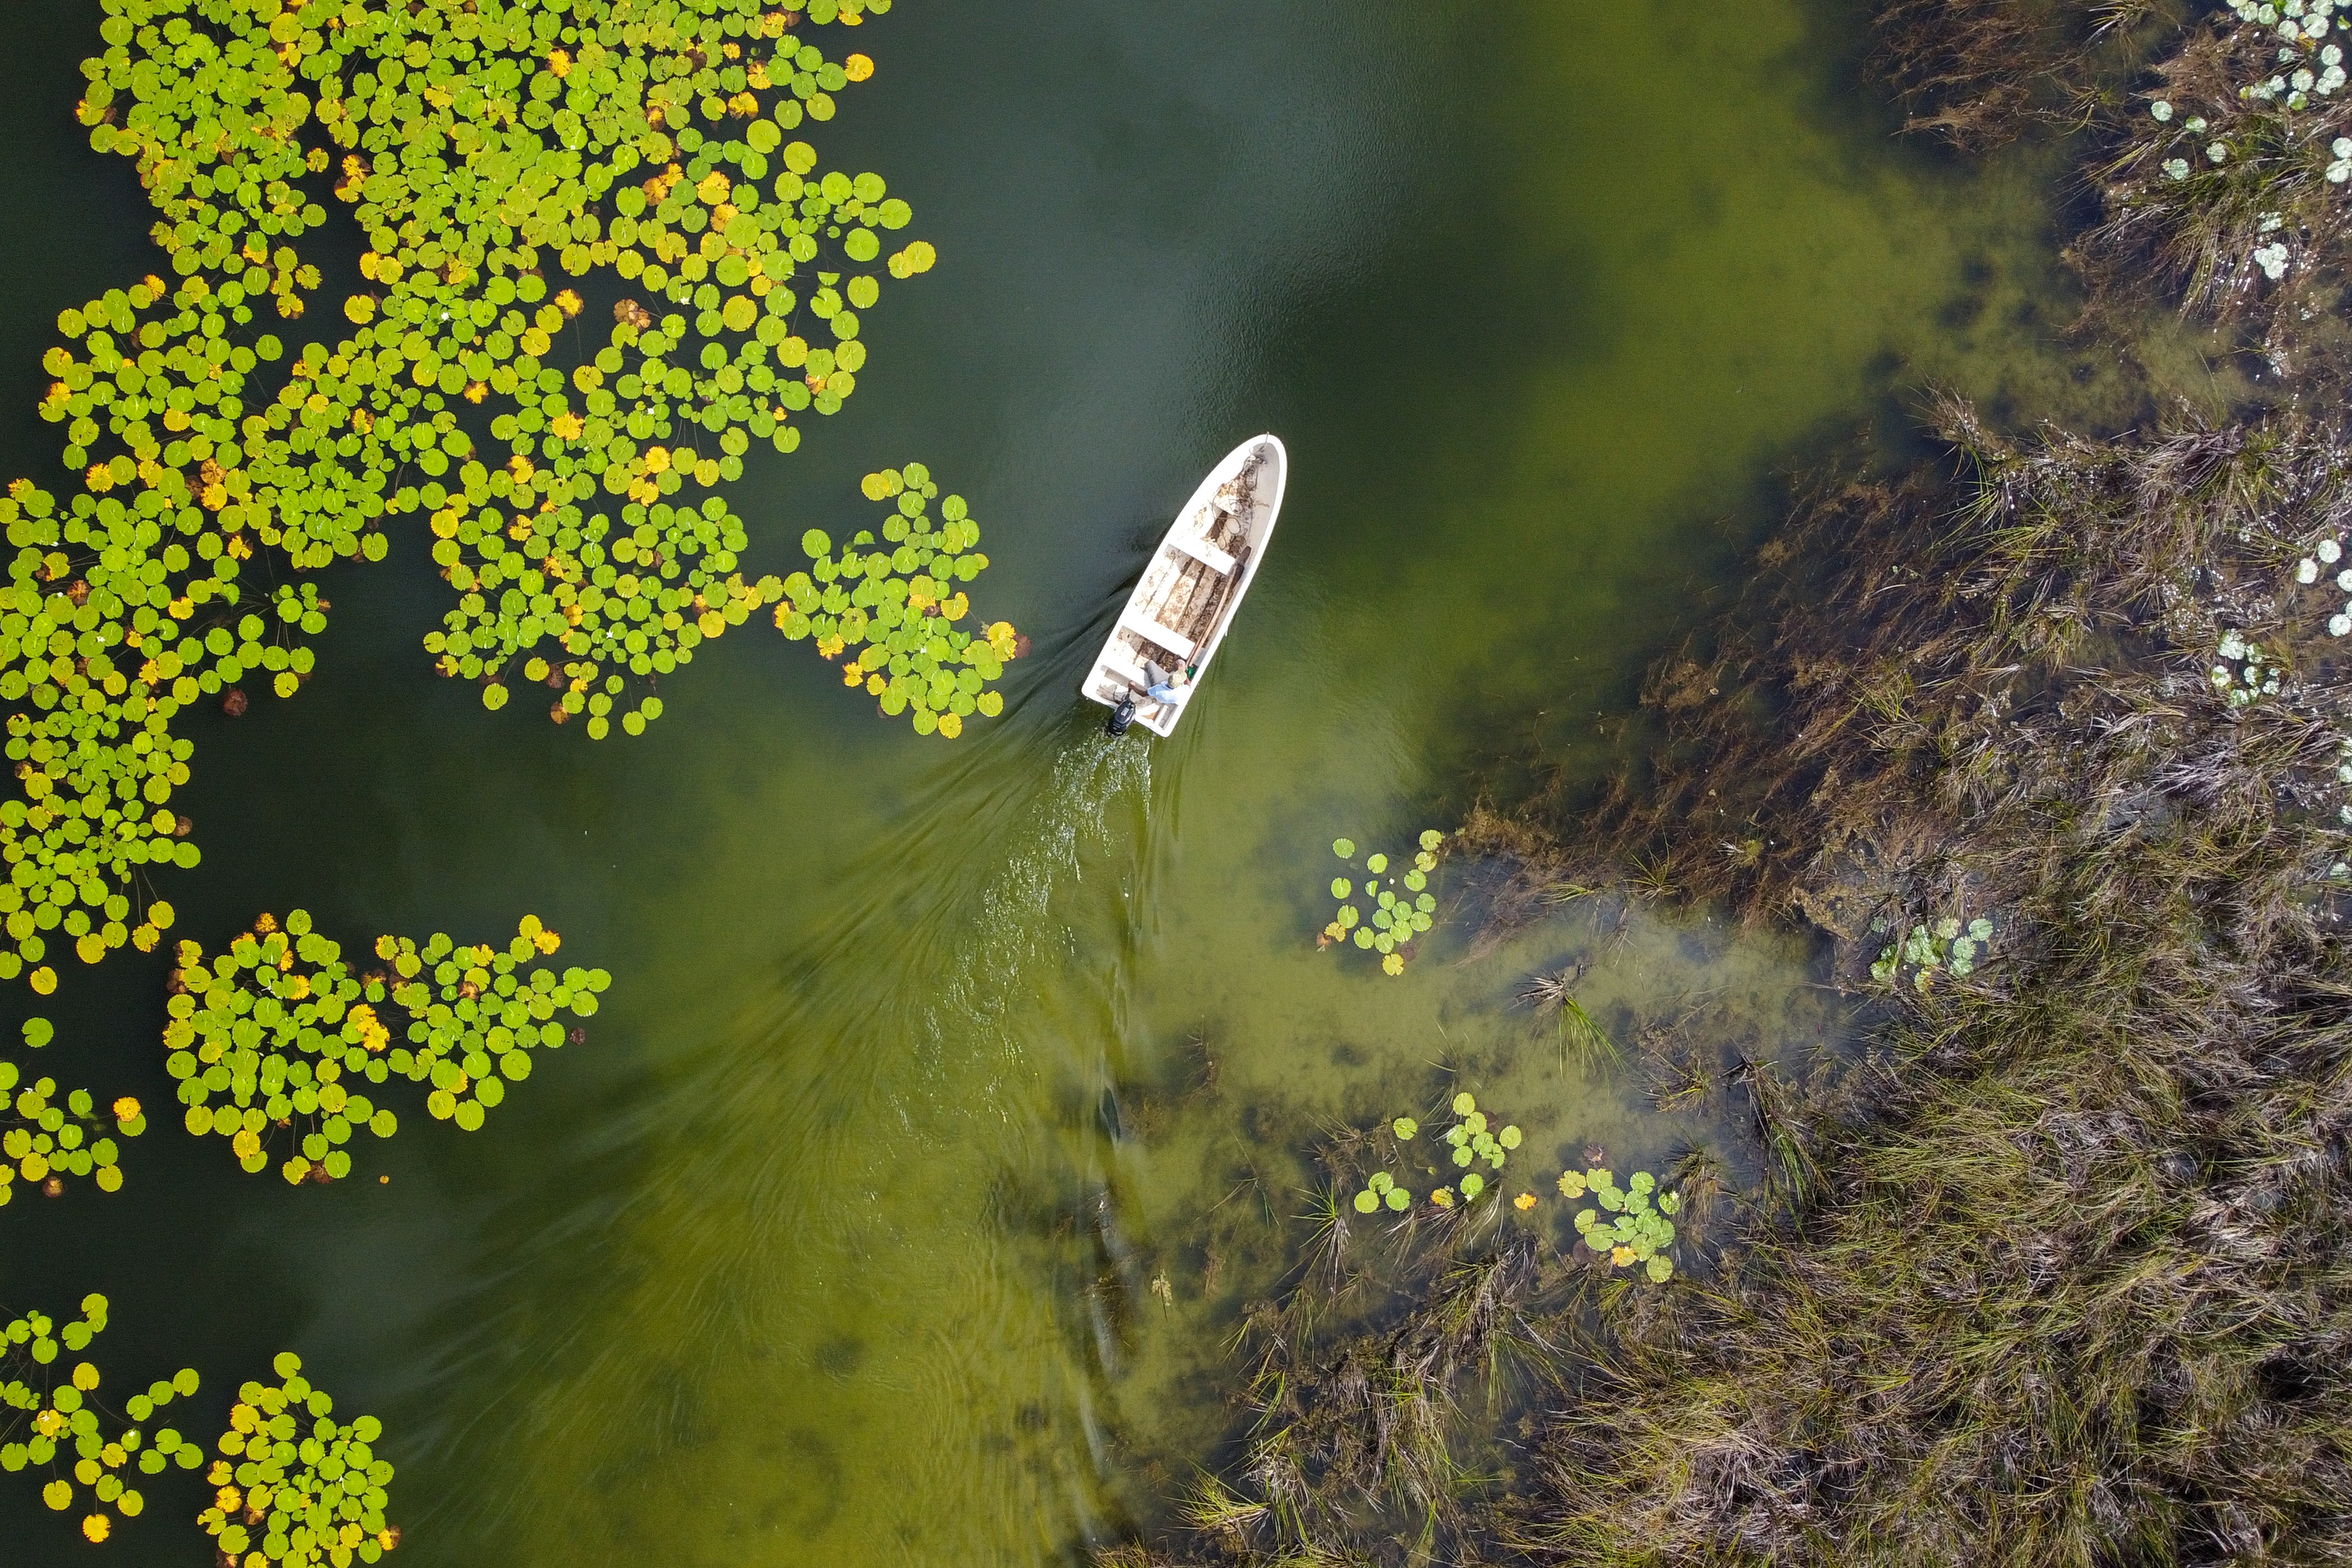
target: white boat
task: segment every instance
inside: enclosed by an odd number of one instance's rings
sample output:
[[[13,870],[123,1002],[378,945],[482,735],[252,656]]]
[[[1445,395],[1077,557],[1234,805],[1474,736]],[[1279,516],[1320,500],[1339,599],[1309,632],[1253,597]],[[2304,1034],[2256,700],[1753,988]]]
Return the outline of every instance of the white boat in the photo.
[[[1116,710],[1131,699],[1136,721],[1161,737],[1169,736],[1196,692],[1255,574],[1278,516],[1286,481],[1286,449],[1276,437],[1265,433],[1244,442],[1210,470],[1160,543],[1080,687],[1085,697]],[[1154,700],[1148,691],[1160,678],[1178,670],[1188,677],[1169,700]]]

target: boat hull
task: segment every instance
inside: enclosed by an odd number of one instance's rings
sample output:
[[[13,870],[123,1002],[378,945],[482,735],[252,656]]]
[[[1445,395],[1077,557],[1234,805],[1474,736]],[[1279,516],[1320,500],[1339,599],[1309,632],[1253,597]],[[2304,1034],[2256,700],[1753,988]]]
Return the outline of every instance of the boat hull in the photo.
[[[1280,512],[1287,475],[1286,449],[1277,437],[1265,433],[1242,443],[1209,472],[1162,537],[1106,641],[1081,682],[1082,696],[1114,710],[1128,697],[1136,702],[1134,722],[1162,738],[1171,734],[1195,696],[1254,579]],[[1153,700],[1147,692],[1156,675],[1181,668],[1190,678],[1171,700]]]

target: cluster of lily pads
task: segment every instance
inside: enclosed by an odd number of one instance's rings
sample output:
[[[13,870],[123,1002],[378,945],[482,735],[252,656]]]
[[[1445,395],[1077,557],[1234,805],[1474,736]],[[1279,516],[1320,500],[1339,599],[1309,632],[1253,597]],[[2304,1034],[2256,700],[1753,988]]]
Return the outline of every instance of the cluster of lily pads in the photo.
[[[26,1082],[16,1062],[0,1058],[0,1206],[9,1203],[18,1178],[54,1195],[62,1192],[65,1176],[91,1179],[102,1192],[116,1192],[124,1184],[114,1133],[133,1138],[146,1130],[142,1109],[135,1097],[117,1098],[104,1116],[89,1090],[78,1089],[60,1094],[56,1079],[44,1076]],[[22,1042],[31,1049],[46,1046],[55,1036],[48,1020],[34,1016],[22,1025]]]
[[[2224,632],[2217,647],[2218,661],[2211,666],[2208,674],[2218,694],[2233,708],[2249,708],[2262,698],[2278,695],[2284,665],[2259,643],[2233,629]]]
[[[1485,1191],[1487,1176],[1473,1167],[1483,1163],[1490,1171],[1498,1172],[1506,1165],[1509,1152],[1517,1148],[1522,1141],[1521,1131],[1514,1124],[1490,1130],[1486,1115],[1477,1109],[1474,1095],[1465,1090],[1454,1097],[1451,1106],[1458,1120],[1442,1134],[1442,1141],[1450,1147],[1450,1162],[1465,1173],[1455,1182],[1464,1202],[1473,1202]],[[1444,1206],[1450,1206],[1450,1194],[1442,1187],[1431,1195]]]
[[[445,675],[482,680],[482,701],[494,711],[509,700],[509,676],[551,689],[551,719],[561,724],[583,712],[592,740],[608,734],[615,704],[627,702],[631,676],[658,678],[691,662],[696,647],[782,595],[782,584],[772,575],[749,584],[731,570],[736,552],[748,542],[740,521],[714,495],[697,507],[628,503],[616,531],[602,513],[562,527],[549,512],[500,532],[497,512],[465,516],[463,496],[435,516],[436,552],[464,595],[425,642]],[[661,698],[643,689],[619,715],[620,728],[635,736],[664,711]]]
[[[0,980],[26,974],[37,993],[54,992],[53,941],[90,963],[128,942],[150,950],[174,913],[160,900],[135,912],[131,896],[143,867],[196,864],[199,851],[183,837],[184,821],[166,807],[174,788],[186,781],[192,744],[171,734],[171,719],[208,683],[219,690],[222,666],[268,633],[259,616],[185,637],[183,620],[226,579],[167,584],[167,560],[189,561],[181,544],[163,545],[165,518],[160,500],[143,511],[85,493],[61,514],[52,497],[19,479],[0,501],[0,520],[16,552],[0,595],[0,701],[9,702],[6,748],[21,796],[0,803],[0,854],[12,867],[0,896],[9,942],[0,946]]]
[[[2352,596],[2352,564],[2333,571],[2345,557],[2344,542],[2337,537],[2324,538],[2310,554],[2298,560],[2294,572],[2294,582],[2305,588],[2319,584],[2323,576],[2328,577],[2338,591]],[[2330,636],[2339,637],[2352,634],[2352,597],[2347,597],[2342,608],[2331,616],[2326,626]]]
[[[1329,889],[1338,905],[1334,917],[1323,929],[1318,946],[1351,940],[1357,947],[1382,954],[1381,969],[1392,977],[1402,973],[1406,954],[1400,950],[1433,927],[1437,900],[1427,889],[1429,873],[1436,867],[1435,852],[1444,835],[1433,828],[1420,834],[1419,847],[1402,871],[1391,875],[1391,858],[1378,851],[1366,856],[1362,880],[1335,876]],[[1333,852],[1342,862],[1352,862],[1358,847],[1351,839],[1342,837],[1333,841]],[[1366,904],[1370,918],[1353,900],[1360,899]]]
[[[1655,1176],[1647,1172],[1635,1172],[1621,1190],[1610,1169],[1596,1167],[1580,1172],[1566,1172],[1557,1183],[1561,1195],[1572,1201],[1588,1195],[1598,1207],[1580,1209],[1573,1223],[1580,1239],[1594,1253],[1605,1256],[1620,1269],[1641,1265],[1653,1283],[1664,1283],[1675,1270],[1665,1253],[1676,1238],[1673,1217],[1680,1209],[1680,1196],[1675,1192],[1658,1193]]]
[[[1958,979],[1970,975],[1994,935],[1994,922],[1987,917],[1976,917],[1964,925],[1958,918],[1947,916],[1931,924],[1916,923],[1900,942],[1885,945],[1871,969],[1873,979],[1882,984],[1892,984],[1897,974],[1908,968],[1914,989],[1923,994],[1932,987],[1936,974],[1948,969]],[[1873,930],[1885,930],[1884,921],[1874,923]]]
[[[155,235],[181,270],[301,310],[301,290],[318,283],[286,242],[324,219],[298,189],[303,175],[334,172],[370,247],[360,259],[368,290],[347,297],[342,316],[355,331],[331,350],[318,344],[271,407],[286,447],[316,462],[270,462],[276,452],[245,454],[276,480],[278,508],[327,518],[425,512],[439,540],[433,552],[461,598],[428,644],[445,675],[478,681],[494,710],[507,702],[506,667],[557,688],[559,722],[585,709],[593,739],[627,688],[687,663],[698,643],[774,600],[773,584],[745,584],[733,565],[741,529],[709,499],[669,500],[738,479],[752,441],[798,447],[797,413],[833,414],[865,367],[860,313],[879,302],[876,272],[912,210],[874,173],[821,172],[803,121],[831,120],[836,93],[873,74],[873,61],[855,53],[836,63],[796,31],[802,22],[856,22],[887,6],[784,4],[764,13],[738,0],[547,0],[442,5],[190,6],[187,0],[126,5],[109,26],[84,111],[99,149],[133,158],[166,220]],[[625,297],[610,341],[567,372],[554,362],[585,303],[550,271],[601,273],[673,310]],[[878,268],[902,279],[929,268],[935,250],[917,240]],[[622,726],[635,733],[659,715],[625,700]]]
[[[1663,1283],[1674,1271],[1665,1253],[1675,1238],[1672,1219],[1681,1205],[1676,1193],[1658,1194],[1654,1176],[1638,1172],[1621,1191],[1609,1169],[1563,1173],[1557,1184],[1560,1195],[1572,1200],[1590,1196],[1612,1219],[1591,1208],[1577,1213],[1574,1222],[1580,1239],[1621,1268],[1643,1264],[1651,1280]],[[1494,1126],[1470,1091],[1461,1091],[1450,1102],[1454,1120],[1439,1137],[1446,1151],[1440,1158],[1462,1171],[1452,1185],[1438,1185],[1427,1194],[1430,1204],[1442,1211],[1476,1203],[1488,1190],[1490,1175],[1504,1169],[1524,1138],[1517,1125]],[[1357,1213],[1407,1212],[1414,1202],[1412,1192],[1389,1172],[1376,1170],[1351,1200]],[[1401,1145],[1413,1143],[1423,1131],[1419,1121],[1408,1115],[1394,1118],[1388,1129]],[[1525,1214],[1539,1203],[1533,1192],[1523,1191],[1512,1199],[1512,1207]]]
[[[2336,0],[2226,0],[2240,23],[2271,30],[2279,46],[2275,58],[2284,68],[2240,89],[2241,98],[2282,104],[2289,110],[2302,110],[2316,98],[2326,98],[2344,89],[2347,79],[2342,47],[2330,40],[2330,34],[2341,26]]]
[[[1484,1163],[1491,1172],[1503,1169],[1509,1152],[1521,1145],[1522,1132],[1515,1124],[1490,1129],[1487,1116],[1478,1110],[1475,1096],[1465,1090],[1457,1094],[1451,1103],[1456,1121],[1439,1136],[1448,1152],[1442,1157],[1465,1172],[1453,1186],[1440,1185],[1429,1194],[1430,1201],[1440,1208],[1452,1208],[1458,1200],[1474,1203],[1486,1190],[1488,1175],[1472,1167]],[[1353,1200],[1357,1212],[1370,1214],[1383,1205],[1401,1212],[1410,1206],[1413,1195],[1386,1173],[1376,1173]],[[1412,1116],[1398,1116],[1390,1124],[1390,1131],[1402,1144],[1412,1142],[1420,1135],[1421,1124]]]
[[[332,1418],[333,1400],[302,1375],[300,1358],[290,1352],[278,1353],[272,1365],[279,1383],[245,1382],[216,1446],[228,1458],[216,1462],[207,1479],[217,1489],[213,1501],[197,1518],[225,1561],[287,1568],[347,1568],[353,1559],[372,1564],[399,1543],[400,1532],[384,1520],[394,1468],[373,1451],[383,1428],[372,1415],[340,1423]]]
[[[0,844],[16,873],[0,889],[0,974],[53,991],[55,929],[89,963],[127,941],[150,947],[169,919],[132,909],[142,867],[197,863],[188,819],[165,809],[193,752],[173,718],[203,695],[242,708],[248,679],[290,697],[309,676],[330,605],[300,575],[341,558],[383,560],[385,518],[423,513],[458,603],[426,642],[446,675],[480,681],[486,705],[504,706],[512,672],[551,686],[551,718],[637,732],[662,710],[650,684],[782,590],[735,571],[744,530],[716,496],[681,496],[736,479],[752,439],[791,451],[802,411],[837,412],[866,363],[859,312],[936,258],[919,240],[882,258],[882,239],[912,217],[877,175],[820,171],[814,148],[785,132],[834,113],[833,94],[873,73],[864,55],[832,62],[795,29],[878,16],[887,5],[785,0],[762,12],[731,0],[472,0],[467,5],[125,0],[110,7],[79,112],[95,148],[135,161],[174,280],[152,275],[61,312],[41,415],[61,426],[79,492],[61,497],[19,479],[0,506],[15,556],[0,596],[0,689],[24,798],[0,805]],[[349,335],[291,353],[256,316],[300,317],[321,276],[298,248],[328,217],[314,179],[352,207],[370,245],[341,314]],[[622,298],[612,342],[590,356],[570,340],[583,299],[548,277],[604,272],[664,303],[665,316]]]
[[[46,1372],[66,1352],[79,1354],[108,1324],[108,1299],[94,1293],[82,1299],[79,1317],[61,1323],[36,1310],[0,1324],[0,1472],[52,1469],[71,1455],[70,1478],[54,1473],[40,1493],[47,1507],[60,1513],[73,1508],[83,1487],[93,1502],[80,1523],[84,1537],[95,1544],[111,1537],[115,1514],[132,1519],[143,1512],[146,1500],[125,1479],[130,1467],[152,1477],[171,1467],[192,1470],[203,1464],[203,1449],[169,1427],[145,1432],[156,1411],[199,1390],[197,1372],[186,1368],[124,1401],[129,1424],[110,1434],[90,1397],[102,1383],[98,1366],[79,1361],[58,1381]]]
[[[859,649],[841,665],[845,685],[866,688],[889,717],[909,711],[916,732],[957,738],[968,716],[995,717],[1003,711],[1003,695],[991,688],[1015,652],[1014,629],[1006,621],[988,625],[976,636],[953,625],[970,612],[969,595],[957,584],[971,582],[989,563],[977,548],[981,530],[961,496],[950,494],[940,500],[936,520],[929,510],[940,489],[924,464],[865,475],[861,488],[868,500],[894,501],[879,536],[862,529],[836,553],[827,533],[811,528],[801,541],[813,566],[786,577],[774,623],[790,640],[814,638],[817,653],[829,660]]]
[[[557,951],[561,937],[528,915],[506,945],[459,945],[443,932],[421,944],[409,938],[381,937],[373,949],[388,969],[357,974],[339,945],[316,932],[307,911],[295,910],[279,924],[267,913],[210,961],[197,942],[183,942],[163,1039],[191,1133],[223,1135],[248,1173],[267,1168],[268,1143],[286,1131],[295,1148],[278,1167],[288,1182],[340,1180],[352,1170],[346,1143],[362,1129],[380,1139],[395,1135],[399,1119],[367,1092],[397,1078],[432,1085],[424,1100],[428,1114],[472,1131],[531,1070],[534,1053],[585,1037],[559,1016],[592,1016],[611,977],[603,970],[525,968],[530,959]],[[387,1006],[397,1006],[408,1017],[397,1044]]]

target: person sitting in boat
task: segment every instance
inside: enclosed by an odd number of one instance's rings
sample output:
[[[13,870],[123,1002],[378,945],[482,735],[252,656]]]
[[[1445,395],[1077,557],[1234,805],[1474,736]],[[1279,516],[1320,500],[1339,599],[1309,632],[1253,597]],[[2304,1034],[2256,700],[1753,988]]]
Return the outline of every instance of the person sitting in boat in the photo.
[[[1147,679],[1146,694],[1154,700],[1165,703],[1175,702],[1189,681],[1189,676],[1181,667],[1172,670],[1167,669],[1146,658],[1142,665]]]

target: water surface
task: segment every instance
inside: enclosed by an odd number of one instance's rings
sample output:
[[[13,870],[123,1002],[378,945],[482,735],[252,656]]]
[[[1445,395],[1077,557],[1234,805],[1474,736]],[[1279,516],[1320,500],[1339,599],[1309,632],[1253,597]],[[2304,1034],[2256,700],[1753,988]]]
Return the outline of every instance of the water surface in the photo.
[[[1335,835],[1394,845],[1460,817],[1479,781],[1597,765],[1638,666],[1681,634],[1764,513],[1777,472],[1944,382],[2025,411],[2078,394],[2034,168],[1961,172],[1903,145],[1853,81],[1856,24],[1846,7],[1759,0],[1728,13],[1617,0],[900,4],[860,37],[882,68],[828,130],[827,156],[885,172],[943,262],[870,316],[871,369],[850,409],[737,487],[756,571],[791,571],[801,529],[861,527],[856,475],[914,457],[970,499],[994,561],[978,605],[1034,637],[1006,718],[950,746],[876,720],[818,659],[754,625],[698,657],[646,740],[593,744],[434,679],[415,643],[444,592],[412,536],[378,569],[334,571],[320,674],[296,701],[200,721],[192,812],[206,858],[168,889],[187,931],[216,939],[298,903],[349,941],[388,931],[496,936],[533,910],[617,980],[585,1047],[555,1058],[475,1137],[416,1118],[341,1186],[292,1192],[162,1125],[131,1149],[127,1194],[11,1206],[0,1290],[11,1303],[113,1297],[104,1364],[141,1382],[185,1362],[206,1370],[209,1405],[288,1345],[343,1403],[387,1420],[404,1564],[1040,1564],[1150,1520],[1223,1431],[1216,1341],[1240,1300],[1271,1286],[1315,1128],[1417,1108],[1458,1080],[1528,1126],[1531,1168],[1602,1143],[1629,1167],[1723,1128],[1647,1113],[1637,1078],[1577,1072],[1507,1001],[1529,970],[1582,956],[1597,1009],[1720,1005],[1756,1050],[1804,1053],[1823,1027],[1799,949],[1772,938],[1642,922],[1615,947],[1567,916],[1472,963],[1457,932],[1396,982],[1314,945]],[[18,7],[0,346],[0,457],[53,482],[55,432],[31,415],[55,311],[153,265],[128,173],[77,149],[68,120],[96,5]],[[1210,461],[1258,429],[1283,433],[1297,466],[1277,546],[1182,733],[1111,745],[1071,690],[1157,531]],[[46,1070],[163,1105],[159,963],[125,953],[68,984]],[[0,1563],[51,1563],[74,1548],[17,1477],[0,1488]],[[204,1560],[162,1489],[109,1549],[132,1563]]]

